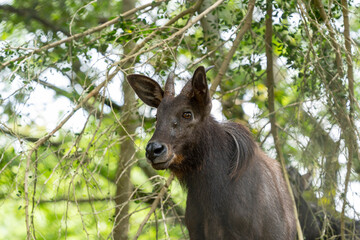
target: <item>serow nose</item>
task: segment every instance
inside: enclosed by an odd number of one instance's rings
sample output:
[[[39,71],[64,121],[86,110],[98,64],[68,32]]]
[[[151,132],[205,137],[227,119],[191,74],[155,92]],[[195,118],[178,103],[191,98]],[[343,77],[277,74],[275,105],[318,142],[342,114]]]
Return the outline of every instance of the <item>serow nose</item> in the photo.
[[[146,157],[151,161],[153,161],[158,157],[165,153],[166,153],[167,149],[165,145],[157,142],[151,142],[147,144],[146,149]]]

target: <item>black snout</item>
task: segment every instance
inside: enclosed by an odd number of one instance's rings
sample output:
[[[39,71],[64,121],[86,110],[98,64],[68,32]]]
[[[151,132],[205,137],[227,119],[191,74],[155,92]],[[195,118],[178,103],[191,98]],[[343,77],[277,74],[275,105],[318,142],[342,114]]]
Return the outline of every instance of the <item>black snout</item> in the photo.
[[[146,147],[146,156],[149,160],[153,162],[155,159],[167,152],[167,148],[165,145],[158,142],[149,142]]]

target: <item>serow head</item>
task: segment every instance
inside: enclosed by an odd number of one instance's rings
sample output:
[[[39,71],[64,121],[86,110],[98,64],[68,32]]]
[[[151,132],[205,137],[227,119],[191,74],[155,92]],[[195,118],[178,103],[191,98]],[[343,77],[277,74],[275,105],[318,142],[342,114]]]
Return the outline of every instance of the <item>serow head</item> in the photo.
[[[146,146],[146,157],[155,169],[166,169],[170,167],[176,167],[181,165],[184,159],[186,152],[195,140],[197,131],[206,118],[210,115],[211,107],[211,100],[206,78],[206,69],[200,65],[195,71],[191,80],[188,81],[179,95],[175,96],[174,85],[174,75],[172,72],[168,77],[163,91],[159,84],[150,78],[143,75],[133,74],[127,76],[128,82],[142,101],[149,106],[157,108],[157,117],[156,128],[154,134]]]

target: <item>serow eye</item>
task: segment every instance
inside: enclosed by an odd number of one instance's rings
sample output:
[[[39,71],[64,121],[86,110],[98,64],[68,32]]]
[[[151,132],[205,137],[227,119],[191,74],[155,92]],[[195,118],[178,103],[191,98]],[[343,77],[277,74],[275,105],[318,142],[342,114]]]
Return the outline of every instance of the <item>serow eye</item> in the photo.
[[[184,112],[182,115],[183,118],[187,119],[191,119],[192,117],[192,113],[190,112]]]

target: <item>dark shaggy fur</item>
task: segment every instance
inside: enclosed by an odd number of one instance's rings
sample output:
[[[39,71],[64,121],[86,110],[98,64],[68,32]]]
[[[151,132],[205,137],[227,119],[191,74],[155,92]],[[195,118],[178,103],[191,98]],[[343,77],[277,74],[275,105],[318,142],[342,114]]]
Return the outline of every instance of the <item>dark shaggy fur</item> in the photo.
[[[234,123],[228,122],[220,124],[210,116],[211,102],[206,81],[205,70],[202,66],[195,71],[192,80],[187,83],[179,95],[175,97],[172,77],[168,78],[164,92],[155,81],[140,75],[128,75],[129,82],[137,94],[145,103],[158,109],[157,116],[156,130],[146,149],[146,155],[152,165],[156,169],[171,169],[188,190],[185,221],[192,240],[219,239],[229,240],[233,239],[280,240],[294,240],[296,233],[295,220],[293,214],[293,207],[278,162],[266,156],[253,140],[250,133],[244,126]]]
[[[197,129],[197,140],[186,146],[186,152],[183,169],[187,171],[181,177],[188,190],[186,217],[186,224],[189,230],[191,240],[192,239],[295,239],[295,228],[291,202],[280,169],[279,165],[276,161],[265,156],[252,139],[250,133],[244,126],[234,123],[219,124],[210,117],[204,123],[202,128]]]

